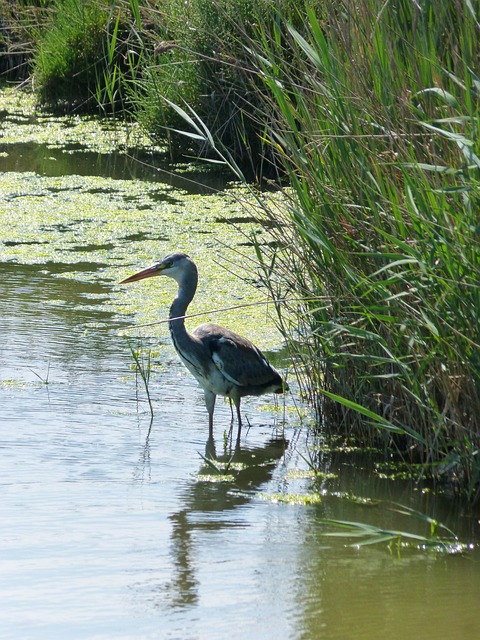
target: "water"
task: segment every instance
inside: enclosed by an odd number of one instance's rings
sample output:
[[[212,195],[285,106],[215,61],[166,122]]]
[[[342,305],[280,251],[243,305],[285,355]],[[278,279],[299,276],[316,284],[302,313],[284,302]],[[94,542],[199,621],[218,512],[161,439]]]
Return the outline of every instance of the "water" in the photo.
[[[198,451],[205,452],[207,428],[205,408],[195,382],[173,364],[155,387],[155,419],[148,439],[149,415],[137,404],[135,382],[129,371],[132,360],[125,341],[118,337],[114,320],[101,310],[76,313],[76,304],[92,292],[92,286],[19,265],[3,265],[0,291],[2,339],[0,359],[4,385],[0,386],[2,470],[2,562],[0,626],[6,637],[158,637],[158,623],[165,627],[165,637],[196,637],[208,628],[209,615],[201,616],[200,626],[188,636],[187,627],[198,624],[198,610],[221,602],[226,615],[230,608],[246,611],[255,601],[255,568],[251,561],[234,569],[245,545],[255,541],[257,527],[264,527],[263,519],[252,518],[250,495],[273,475],[276,460],[283,456],[286,447],[269,420],[249,436],[241,455],[256,463],[244,480],[240,477],[233,493],[231,483],[198,482],[197,472],[204,466]],[[229,425],[230,408],[220,404],[216,413],[217,423]],[[272,547],[273,558],[283,562]]]
[[[315,441],[292,409],[296,397],[287,399],[286,426],[282,428],[283,411],[271,409],[263,398],[245,401],[244,411],[252,425],[243,432],[240,451],[231,450],[229,404],[219,402],[215,414],[215,452],[220,464],[234,456],[233,478],[216,481],[201,455],[212,454],[203,397],[195,382],[179,364],[165,330],[150,387],[155,411],[152,425],[143,387],[135,378],[128,344],[118,331],[133,319],[121,314],[111,302],[116,294],[111,275],[102,264],[80,260],[76,263],[0,261],[0,603],[0,639],[176,639],[181,640],[270,638],[303,640],[473,638],[480,633],[477,605],[480,583],[477,512],[445,496],[428,493],[428,486],[412,481],[388,481],[372,473],[367,458],[354,453],[318,453]],[[353,521],[428,535],[425,523],[392,510],[397,502],[436,518],[454,530],[462,541],[473,545],[462,554],[450,555],[413,548],[389,549],[386,543],[358,548],[350,546],[354,539],[324,536],[338,530],[324,521],[330,519]],[[336,475],[319,481],[305,474],[308,456],[319,456],[322,470]],[[280,502],[280,496],[308,495],[313,489],[323,495],[319,504]],[[370,498],[365,504],[354,502],[349,496]]]
[[[15,153],[11,154],[11,144],[0,144],[0,154],[7,154],[2,160],[2,171],[17,171],[18,167],[23,172],[31,171],[43,176],[59,177],[74,174],[82,176],[101,176],[116,179],[130,179],[150,182],[155,181],[171,185],[179,189],[185,189],[193,193],[206,194],[221,188],[225,188],[230,177],[227,173],[208,173],[204,171],[189,171],[187,176],[176,172],[175,167],[166,164],[164,158],[156,154],[137,152],[133,155],[120,153],[112,151],[100,153],[83,149],[78,154],[72,149],[51,147],[47,144],[39,144],[31,141],[15,144]]]

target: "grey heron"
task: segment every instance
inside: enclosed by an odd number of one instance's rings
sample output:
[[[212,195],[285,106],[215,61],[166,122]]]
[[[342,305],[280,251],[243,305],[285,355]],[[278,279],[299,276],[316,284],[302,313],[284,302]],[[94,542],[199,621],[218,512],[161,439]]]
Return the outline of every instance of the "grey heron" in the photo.
[[[185,366],[196,379],[204,390],[205,402],[209,418],[209,437],[213,439],[213,415],[217,395],[227,397],[235,403],[238,422],[238,441],[242,423],[240,409],[241,398],[249,395],[258,396],[268,393],[282,393],[288,389],[288,385],[259,349],[249,340],[219,325],[208,323],[200,325],[190,333],[186,328],[184,317],[188,307],[196,292],[198,280],[198,271],[195,263],[187,254],[177,252],[167,256],[161,261],[123,280],[120,284],[125,284],[151,277],[163,275],[174,279],[178,285],[178,292],[171,306],[169,316],[169,329],[174,346]]]

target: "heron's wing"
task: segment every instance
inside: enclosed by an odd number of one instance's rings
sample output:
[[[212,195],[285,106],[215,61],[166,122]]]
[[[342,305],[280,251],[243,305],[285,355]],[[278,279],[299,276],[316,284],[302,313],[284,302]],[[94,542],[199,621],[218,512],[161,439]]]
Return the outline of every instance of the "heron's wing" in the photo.
[[[276,385],[282,388],[282,380],[279,374],[255,345],[248,340],[222,327],[211,325],[202,325],[195,330],[194,335],[202,340],[205,346],[208,346],[213,362],[223,374],[227,380],[240,387],[268,387],[272,385]]]

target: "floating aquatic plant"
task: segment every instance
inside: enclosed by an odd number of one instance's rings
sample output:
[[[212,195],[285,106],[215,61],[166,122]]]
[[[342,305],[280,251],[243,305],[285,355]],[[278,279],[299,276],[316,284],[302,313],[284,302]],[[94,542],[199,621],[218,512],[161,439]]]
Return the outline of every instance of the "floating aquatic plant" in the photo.
[[[306,505],[315,505],[321,503],[322,499],[319,493],[314,492],[305,494],[293,493],[278,493],[268,494],[262,493],[257,496],[261,499],[269,501],[276,504]]]

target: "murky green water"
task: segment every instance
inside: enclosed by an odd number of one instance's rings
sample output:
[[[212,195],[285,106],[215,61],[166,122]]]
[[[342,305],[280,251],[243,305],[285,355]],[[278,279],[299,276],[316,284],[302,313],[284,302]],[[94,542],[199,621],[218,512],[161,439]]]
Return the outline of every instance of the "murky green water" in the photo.
[[[170,179],[162,183],[155,171],[135,170],[135,162],[108,150],[116,172],[106,170],[105,149],[63,151],[57,135],[36,147],[31,128],[48,123],[9,115],[0,126],[4,139],[0,161],[0,518],[0,638],[18,639],[269,639],[336,640],[476,638],[480,632],[477,602],[480,591],[479,514],[443,496],[434,496],[426,485],[411,480],[391,481],[371,470],[371,461],[355,452],[326,450],[322,439],[314,439],[296,411],[295,393],[286,399],[286,407],[275,408],[270,397],[245,401],[244,411],[252,426],[243,433],[240,452],[231,450],[229,405],[220,401],[216,411],[215,446],[218,465],[226,474],[217,478],[201,456],[212,452],[201,391],[177,361],[165,325],[125,332],[127,325],[165,317],[174,289],[173,283],[152,281],[120,288],[116,283],[135,269],[174,249],[188,250],[201,264],[201,286],[192,312],[259,299],[260,291],[233,278],[218,262],[254,280],[254,263],[243,235],[217,219],[246,215],[229,191],[209,196],[212,177],[193,189]],[[460,555],[380,544],[353,548],[354,539],[325,536],[340,531],[325,520],[346,520],[428,536],[429,528],[425,522],[394,510],[397,502],[444,522],[469,547]],[[251,308],[211,318],[248,334],[267,350],[278,347],[281,341],[264,309]],[[150,416],[144,390],[132,368],[133,359],[123,331],[145,350],[153,349],[152,394],[155,415],[149,437]],[[325,476],[311,477],[307,459],[319,459]]]

